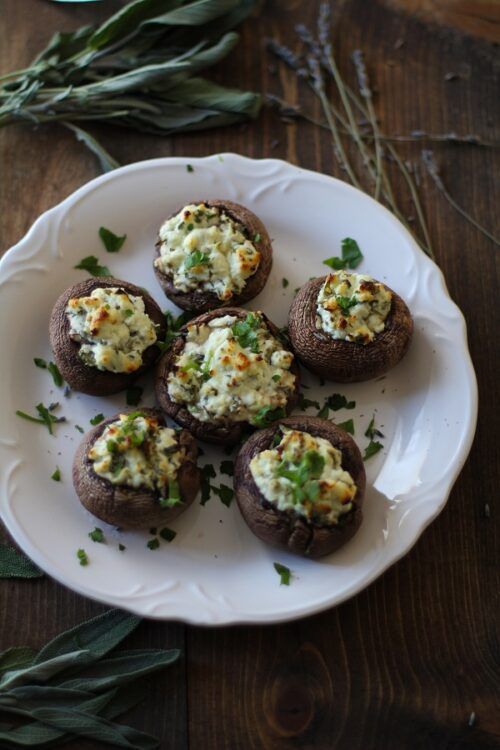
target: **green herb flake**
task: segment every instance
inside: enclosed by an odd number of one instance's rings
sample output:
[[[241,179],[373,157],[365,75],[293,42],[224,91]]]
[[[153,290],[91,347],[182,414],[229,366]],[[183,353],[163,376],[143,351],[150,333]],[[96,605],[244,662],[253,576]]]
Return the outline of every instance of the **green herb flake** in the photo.
[[[222,484],[218,487],[212,486],[213,492],[218,496],[221,501],[226,507],[230,507],[232,501],[234,496],[234,490],[226,485]]]
[[[254,237],[254,243],[259,243],[261,240],[261,236],[258,232]]]
[[[353,419],[350,419],[346,421],[341,423],[337,423],[337,427],[354,436],[355,432],[355,431]]]
[[[222,460],[220,466],[220,472],[229,476],[233,476],[234,474],[234,462],[230,460]]]
[[[96,528],[92,531],[88,533],[89,538],[94,542],[99,543],[104,543],[105,539],[104,534],[101,528],[97,527],[94,527]]]
[[[167,542],[171,542],[176,537],[177,533],[173,530],[167,527],[161,529],[159,533],[160,537],[166,541]]]
[[[99,413],[89,420],[91,425],[95,426],[102,422],[105,418],[103,414]]]
[[[155,538],[152,539],[148,541],[146,546],[151,550],[155,550],[159,548],[160,544],[159,539],[155,537]]]
[[[81,566],[85,566],[88,565],[89,560],[87,554],[84,549],[80,548],[79,547],[76,554],[78,559]]]
[[[125,309],[124,311],[124,315],[127,319],[128,318],[134,315],[134,310],[130,309]],[[109,305],[108,308],[109,310]]]
[[[364,434],[371,440],[376,437],[385,438],[384,434],[379,430],[375,428],[375,416],[374,414]]]
[[[83,428],[79,425],[75,424],[75,429],[81,433],[84,434],[84,428]]]
[[[284,278],[282,278],[282,286],[283,288],[287,288],[289,286],[289,282],[288,279]]]
[[[185,261],[184,266],[186,270],[202,265],[208,265],[210,260],[210,255],[199,250],[195,250],[189,255]],[[190,225],[192,229],[194,225]]]
[[[259,353],[258,337],[258,333],[257,333],[261,323],[260,317],[254,313],[249,312],[244,321],[239,320],[232,326],[231,330],[234,337],[242,348],[248,348],[253,353]]]
[[[363,460],[365,461],[380,451],[383,447],[382,443],[375,441],[371,440],[367,447],[365,449],[363,456]]]
[[[345,316],[349,315],[350,308],[358,304],[358,300],[356,296],[350,297],[340,295],[335,297],[335,299],[343,314]]]
[[[317,416],[324,418],[328,418],[329,410],[337,411],[343,408],[350,410],[355,408],[357,402],[353,401],[349,401],[341,394],[335,393],[326,398],[323,406]]]
[[[121,249],[127,238],[127,235],[119,236],[115,234],[110,230],[102,226],[99,229],[99,236],[104,245],[107,252],[112,253],[118,252]]]
[[[95,277],[108,276],[112,276],[111,272],[107,266],[103,266],[99,264],[99,260],[96,256],[90,255],[82,259],[74,268],[87,271],[91,275]]]
[[[274,408],[267,406],[262,408],[253,416],[252,423],[259,428],[264,428],[276,420],[285,417],[286,413],[283,407]]]
[[[216,478],[216,473],[215,469],[212,464],[207,464],[201,468],[201,497],[200,504],[203,506],[209,501],[211,496],[211,492],[213,488],[210,483],[210,479]]]
[[[289,568],[279,563],[275,562],[274,564],[274,568],[280,577],[280,585],[290,585],[291,573]]]
[[[52,362],[49,362],[47,368],[51,375],[53,379],[54,384],[58,387],[64,386],[64,380],[56,364]]]
[[[194,169],[192,165],[191,164],[187,164],[186,167],[187,172],[189,173],[193,173],[194,171]]]
[[[126,550],[126,546],[121,543],[119,543],[118,546],[119,551],[121,551],[121,552]]]
[[[127,405],[132,406],[136,406],[140,403],[143,393],[144,389],[141,387],[136,385],[132,385],[127,388],[126,393],[126,401]]]
[[[45,369],[47,368],[47,363],[44,359],[40,358],[34,358],[33,361],[34,363],[38,368]]]
[[[275,382],[279,382],[281,378],[281,375],[277,373],[272,376],[272,380]]]
[[[53,424],[64,422],[66,421],[65,417],[56,417],[51,412],[60,405],[57,402],[46,407],[40,402],[36,407],[39,416],[35,417],[20,410],[16,410],[16,415],[26,420],[31,422],[45,425],[52,436],[54,434],[53,429]]]
[[[310,408],[320,409],[320,405],[318,401],[313,400],[305,398],[302,392],[299,396],[298,407],[300,410],[304,411]]]
[[[351,238],[344,238],[341,242],[341,249],[342,257],[334,256],[323,261],[323,263],[335,270],[339,270],[347,268],[354,269],[361,263],[364,257],[356,241]]]
[[[56,468],[51,476],[51,479],[55,481],[60,482],[61,480],[61,473],[59,467],[56,467]]]
[[[169,490],[168,497],[160,498],[160,506],[164,508],[171,508],[177,505],[183,503],[180,494],[180,488],[179,484],[177,480],[171,479],[168,486]]]

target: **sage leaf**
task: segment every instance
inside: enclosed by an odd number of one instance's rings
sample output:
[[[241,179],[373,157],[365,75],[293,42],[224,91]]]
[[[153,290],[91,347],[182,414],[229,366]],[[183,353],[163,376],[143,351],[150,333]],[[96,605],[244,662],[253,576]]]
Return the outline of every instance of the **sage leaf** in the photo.
[[[42,578],[44,574],[33,562],[13,548],[0,542],[0,578]],[[0,661],[0,670],[1,668],[1,659]]]
[[[71,667],[79,667],[89,662],[89,651],[82,649],[64,653],[62,653],[41,662],[37,662],[37,656],[30,666],[16,670],[10,670],[4,673],[0,680],[0,691],[7,690],[20,685],[26,684],[30,681],[44,682],[60,672]]]
[[[0,673],[9,670],[25,667],[32,663],[36,652],[28,646],[20,646],[18,647],[13,647],[0,653]]]
[[[97,158],[101,168],[104,173],[114,170],[120,166],[119,162],[111,156],[105,148],[89,133],[80,127],[70,122],[63,121],[62,124],[74,133],[78,141],[83,143]]]

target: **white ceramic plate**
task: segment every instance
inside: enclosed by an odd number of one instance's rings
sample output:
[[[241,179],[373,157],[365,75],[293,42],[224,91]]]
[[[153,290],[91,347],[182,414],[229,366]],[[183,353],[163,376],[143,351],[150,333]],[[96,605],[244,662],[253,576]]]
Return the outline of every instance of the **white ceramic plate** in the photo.
[[[467,348],[464,318],[448,295],[441,272],[418,248],[408,233],[394,217],[371,198],[340,181],[275,160],[252,160],[231,153],[199,159],[165,158],[130,165],[93,180],[37,220],[23,240],[6,254],[0,265],[1,312],[0,321],[2,400],[0,410],[0,507],[2,519],[17,542],[42,569],[62,583],[86,596],[149,617],[212,625],[247,622],[276,622],[301,617],[335,605],[360,591],[408,551],[443,506],[468,453],[474,433],[477,408],[476,383]],[[153,247],[160,222],[183,203],[209,197],[229,198],[250,207],[265,223],[274,241],[275,263],[264,292],[249,306],[262,309],[279,325],[285,325],[294,290],[312,276],[327,272],[322,260],[339,252],[342,237],[356,238],[365,256],[359,270],[385,281],[407,301],[415,320],[415,338],[405,359],[382,380],[348,386],[318,385],[316,379],[304,372],[308,398],[322,400],[337,391],[356,401],[356,409],[336,412],[337,421],[354,418],[357,441],[363,451],[368,441],[363,434],[373,414],[385,437],[383,451],[366,462],[368,484],[363,525],[357,534],[343,549],[321,561],[304,560],[261,543],[249,532],[234,502],[228,509],[214,496],[206,506],[194,505],[172,525],[178,536],[155,551],[147,549],[148,532],[120,533],[93,518],[79,503],[71,483],[71,460],[81,436],[74,425],[89,427],[89,418],[100,412],[110,415],[124,406],[124,394],[105,399],[73,393],[68,399],[53,385],[48,373],[33,366],[33,357],[51,358],[47,333],[49,314],[57,295],[87,275],[73,267],[83,257],[94,253],[117,276],[148,288],[163,308],[168,306],[152,270]],[[67,422],[56,427],[56,436],[14,415],[17,408],[33,414],[39,402],[59,401]],[[97,233],[101,224],[128,238],[121,252],[106,254]],[[277,561],[293,570],[291,586],[282,586],[272,564]],[[204,446],[203,465],[226,457],[222,451]],[[107,544],[94,543],[86,535],[97,525],[105,531]],[[75,555],[78,548],[86,549],[91,563],[82,568]],[[145,377],[144,405],[152,403],[152,391]],[[62,472],[61,484],[50,479],[57,464]],[[215,480],[231,484],[228,476]]]

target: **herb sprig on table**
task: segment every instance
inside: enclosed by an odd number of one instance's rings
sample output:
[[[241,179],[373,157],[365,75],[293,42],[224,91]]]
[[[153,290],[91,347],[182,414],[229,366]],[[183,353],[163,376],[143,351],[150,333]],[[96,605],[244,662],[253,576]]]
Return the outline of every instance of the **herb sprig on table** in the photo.
[[[73,32],[56,33],[28,68],[2,76],[0,88],[0,127],[18,122],[31,123],[58,122],[67,127],[97,156],[104,170],[113,169],[118,164],[80,124],[84,121],[98,121],[162,135],[241,122],[258,114],[261,102],[259,94],[224,87],[198,76],[199,72],[223,59],[238,44],[238,36],[232,29],[247,17],[257,4],[256,0],[136,0],[129,3],[99,26],[85,26]]]
[[[175,662],[181,653],[176,649],[115,650],[118,645],[141,623],[140,618],[117,610],[110,610],[59,635],[37,652],[27,646],[15,647],[0,653],[0,713],[15,717],[15,725],[1,723],[0,728],[0,745],[7,748],[25,746],[46,748],[55,746],[78,736],[117,746],[140,750],[149,750],[160,745],[156,738],[127,726],[116,723],[114,719],[137,704],[144,696],[144,680],[136,684],[139,680]]]

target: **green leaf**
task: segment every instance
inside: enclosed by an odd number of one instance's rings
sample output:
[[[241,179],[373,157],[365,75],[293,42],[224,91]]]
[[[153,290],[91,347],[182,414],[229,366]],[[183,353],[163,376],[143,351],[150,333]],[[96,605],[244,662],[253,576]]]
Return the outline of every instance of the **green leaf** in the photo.
[[[144,390],[141,386],[134,385],[128,387],[126,391],[126,401],[127,405],[132,406],[136,406],[140,403]]]
[[[258,331],[261,325],[261,320],[259,316],[251,312],[247,314],[247,315],[244,321],[239,320],[232,326],[231,330],[234,337],[242,348],[248,348],[253,353],[259,353],[258,336]]]
[[[263,407],[256,413],[252,419],[252,424],[260,428],[264,428],[276,420],[286,416],[285,409],[281,407],[275,408],[269,406],[267,407]]]
[[[161,538],[168,542],[171,542],[176,537],[177,533],[173,530],[168,528],[169,527],[165,527],[160,530],[159,534]]]
[[[127,235],[119,236],[115,234],[110,230],[102,226],[99,229],[99,236],[103,243],[107,252],[112,253],[118,252],[122,247],[127,238]]]
[[[341,240],[342,257],[346,264],[351,269],[355,268],[363,261],[363,255],[356,241],[348,237]]]
[[[194,171],[194,169],[192,165],[191,164],[187,164],[186,167],[186,171],[189,173],[193,173]]]
[[[348,315],[350,308],[358,304],[358,299],[354,294],[352,297],[344,296],[339,295],[334,298],[341,309],[344,315]]]
[[[26,557],[10,546],[0,543],[0,578],[40,578],[44,576],[43,572],[39,570],[37,566]]]
[[[220,472],[229,476],[233,476],[234,474],[234,462],[231,460],[222,460],[220,466]]]
[[[47,367],[47,363],[44,359],[40,358],[34,358],[34,364],[38,367],[42,369],[46,369]]]
[[[291,572],[289,568],[279,563],[275,562],[274,567],[276,571],[280,577],[280,585],[289,585],[291,577]]]
[[[105,419],[104,414],[100,413],[99,413],[89,420],[89,421],[91,425],[95,426],[99,424]]]
[[[288,279],[284,278],[282,278],[282,286],[283,288],[287,288],[289,286],[289,282]]]
[[[383,448],[383,444],[377,441],[371,441],[366,448],[363,457],[364,462],[377,453]]]
[[[208,265],[210,261],[210,255],[197,250],[193,251],[195,252],[190,253],[184,263],[184,266],[186,270],[202,265]]]
[[[76,555],[78,559],[81,566],[87,566],[89,562],[87,554],[85,550],[81,548],[80,547],[77,551]]]
[[[54,384],[58,387],[64,386],[64,380],[56,364],[52,362],[48,362],[48,369],[53,379]]]
[[[105,539],[104,534],[101,528],[97,527],[94,527],[96,528],[92,531],[88,533],[89,538],[93,541],[97,543],[104,543]]]
[[[221,501],[226,507],[230,507],[232,501],[234,496],[234,490],[226,485],[222,484],[218,487],[212,486],[211,488],[214,493],[218,496]]]
[[[384,434],[379,430],[375,428],[375,416],[374,414],[364,434],[367,437],[371,440],[375,437],[383,438]]]
[[[24,646],[10,648],[0,653],[0,673],[9,670],[13,670],[25,667],[31,664],[36,653],[31,647]]]
[[[340,270],[345,268],[346,266],[345,262],[341,258],[337,256],[333,256],[323,261],[323,265],[324,264],[330,267],[335,270]]]
[[[159,539],[155,537],[147,542],[147,547],[151,550],[153,551],[158,549],[160,545]]]
[[[78,141],[83,143],[97,158],[101,168],[104,173],[114,170],[120,166],[119,162],[115,160],[101,144],[89,133],[80,127],[70,122],[65,121],[61,123],[74,133]]]
[[[103,266],[99,264],[99,260],[96,256],[90,255],[82,259],[78,264],[73,267],[76,269],[85,270],[91,275],[95,277],[112,276],[111,272],[107,266]]]
[[[51,474],[51,479],[55,481],[60,482],[61,480],[61,473],[59,467],[56,467],[56,468],[52,475]]]
[[[338,423],[336,424],[338,425],[336,426],[352,435],[356,434],[355,433],[355,431],[353,419],[350,419],[344,422]]]
[[[320,406],[318,401],[312,400],[305,398],[302,392],[299,396],[299,400],[297,406],[297,407],[303,411],[309,408],[315,408],[319,410]]]
[[[328,417],[328,413],[329,409],[337,411],[343,408],[350,410],[355,408],[357,402],[353,401],[349,401],[342,394],[334,393],[326,398],[324,405],[318,414],[318,416],[325,418]]]
[[[54,434],[53,429],[54,424],[66,421],[65,417],[57,417],[50,412],[60,404],[54,404],[46,407],[41,403],[35,406],[39,416],[35,417],[17,409],[16,411],[16,415],[26,420],[31,422],[45,425],[52,436]]]
[[[39,655],[36,657],[31,665],[24,668],[5,672],[0,680],[0,691],[9,690],[14,687],[27,684],[31,682],[45,682],[61,672],[71,668],[75,668],[88,663],[89,656],[89,652],[83,649],[80,649],[62,654],[38,662]]]

